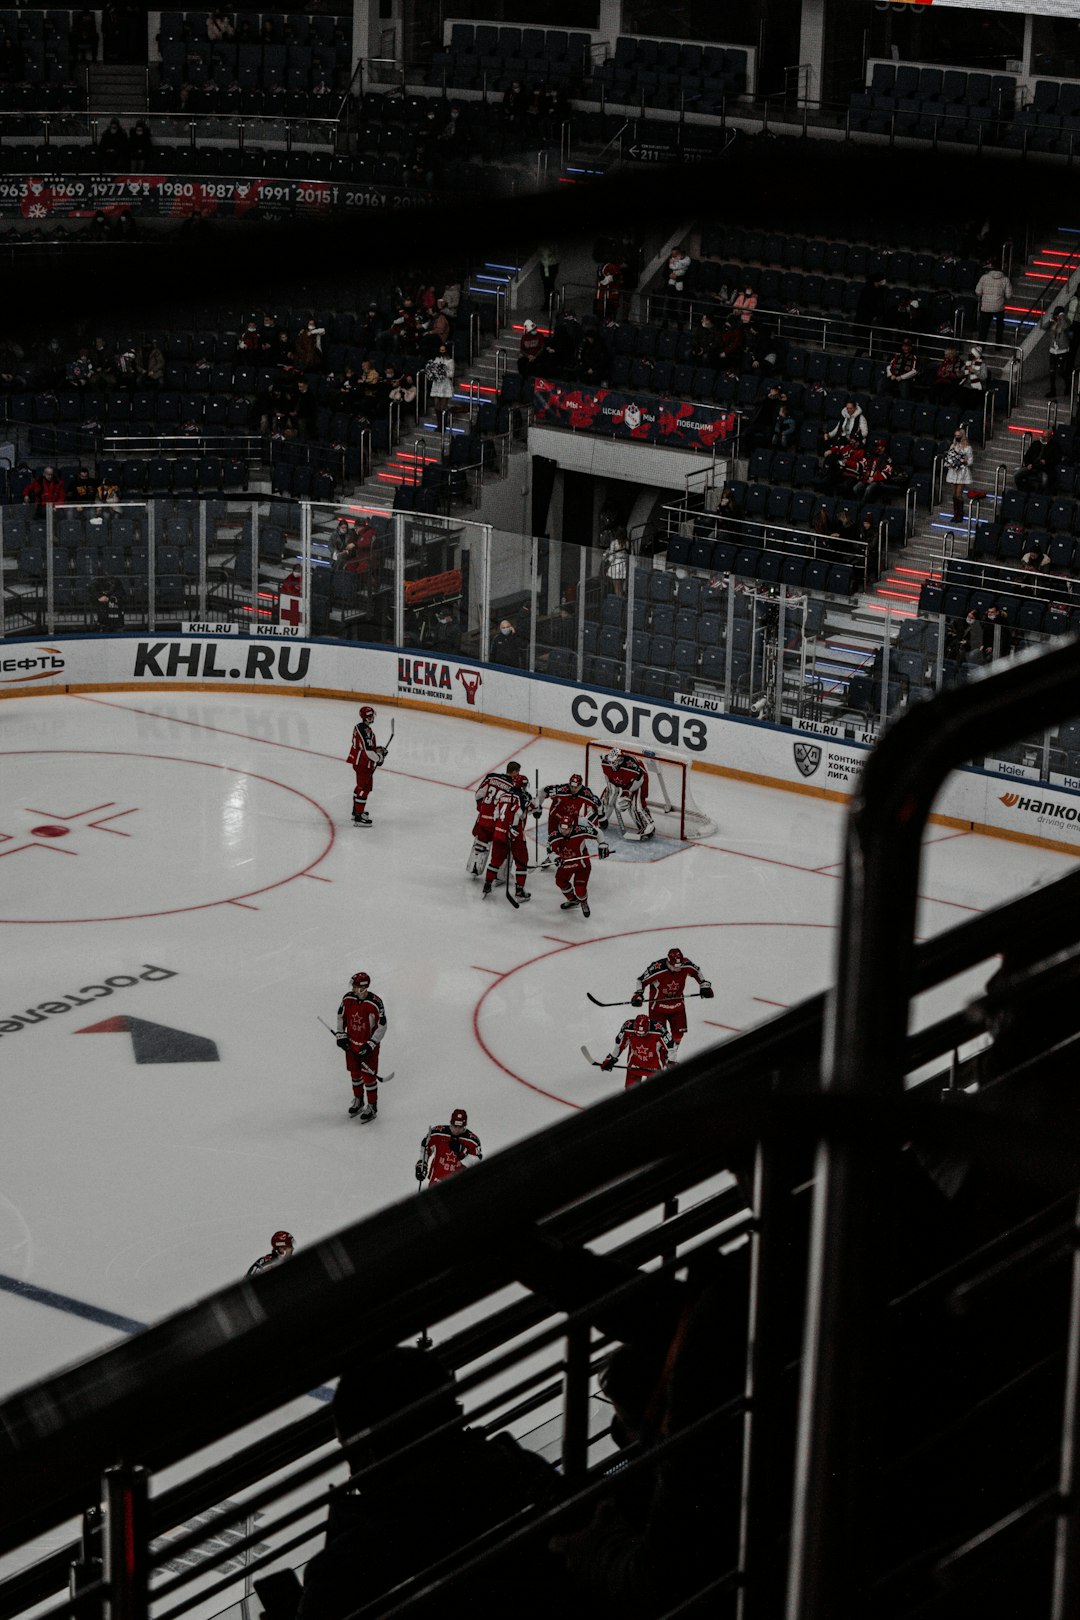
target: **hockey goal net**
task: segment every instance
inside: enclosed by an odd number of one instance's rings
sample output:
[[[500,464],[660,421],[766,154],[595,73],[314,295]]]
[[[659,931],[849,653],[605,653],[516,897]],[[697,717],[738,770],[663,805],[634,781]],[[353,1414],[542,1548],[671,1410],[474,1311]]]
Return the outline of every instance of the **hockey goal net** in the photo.
[[[717,833],[717,825],[696,805],[691,788],[692,758],[666,749],[653,750],[614,744],[607,740],[589,739],[586,744],[585,783],[601,798],[608,784],[602,769],[601,759],[617,745],[623,753],[639,761],[648,774],[648,808],[660,836],[675,839],[704,839]]]

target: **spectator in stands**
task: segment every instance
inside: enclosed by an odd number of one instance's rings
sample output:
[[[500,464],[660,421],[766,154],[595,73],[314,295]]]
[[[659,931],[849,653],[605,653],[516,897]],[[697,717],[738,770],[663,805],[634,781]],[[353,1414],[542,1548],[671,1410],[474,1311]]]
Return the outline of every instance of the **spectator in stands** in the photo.
[[[461,653],[462,629],[452,604],[444,602],[437,606],[431,631],[433,648],[451,656]]]
[[[900,348],[887,363],[882,381],[882,391],[905,399],[910,398],[918,377],[919,367],[918,357],[913,340],[909,338],[904,338]]]
[[[790,450],[794,444],[798,425],[784,396],[780,403],[770,442],[773,448],[785,451]]]
[[[624,529],[620,526],[608,531],[610,538],[603,560],[604,571],[613,592],[620,596],[625,594],[630,555],[628,539]]]
[[[901,294],[898,298],[896,307],[891,318],[894,326],[903,330],[922,330],[921,304],[919,299],[909,294]]]
[[[867,548],[867,557],[871,556],[877,547],[879,517],[871,510],[865,510],[858,524],[853,538]]]
[[[621,298],[621,280],[624,268],[621,261],[611,258],[598,265],[596,277],[594,301],[594,312],[599,319],[604,320],[610,317],[617,317]]]
[[[868,461],[863,445],[856,437],[840,439],[826,450],[821,462],[820,485],[824,490],[833,492],[846,485],[855,499],[855,492],[861,483],[865,483]]]
[[[782,405],[786,403],[787,396],[783,393],[778,383],[770,383],[764,398],[759,404],[749,428],[749,442],[752,447],[759,448],[771,446],[773,442],[773,435]]]
[[[413,373],[404,373],[391,388],[389,397],[391,402],[397,403],[400,408],[401,420],[403,424],[414,419],[416,412],[417,389]]]
[[[959,643],[959,653],[961,658],[968,663],[981,663],[984,658],[984,626],[977,610],[973,607],[967,613]]]
[[[456,1555],[467,1564],[469,1543],[503,1522],[514,1523],[527,1507],[553,1505],[560,1493],[559,1477],[551,1466],[504,1434],[485,1440],[482,1430],[465,1428],[461,1407],[454,1397],[452,1376],[431,1352],[411,1347],[356,1358],[343,1369],[333,1401],[334,1426],[352,1474],[363,1476],[332,1495],[327,1521],[325,1548],[307,1563],[297,1620],[340,1620],[384,1595],[427,1565],[447,1559],[452,1570]],[[539,1545],[526,1543],[463,1573],[462,1579],[416,1611],[425,1615],[520,1614],[527,1620],[559,1609],[548,1555]]]
[[[66,497],[65,487],[52,465],[46,465],[31,481],[26,487],[23,493],[23,503],[36,507],[36,516],[43,516],[46,506],[64,504]]]
[[[206,21],[206,36],[209,41],[217,43],[231,40],[235,34],[235,27],[230,15],[221,9],[214,9],[208,15]]]
[[[165,367],[165,354],[155,339],[150,344],[146,351],[145,358],[145,370],[141,378],[143,385],[152,388],[160,387],[164,379]]]
[[[908,474],[895,466],[888,449],[888,440],[879,437],[870,445],[862,470],[852,489],[853,497],[858,500],[866,498],[885,497],[905,490],[909,481]]]
[[[687,275],[691,265],[691,257],[684,249],[676,248],[669,255],[665,276],[665,314],[678,320],[684,295]]]
[[[837,508],[833,531],[834,537],[847,541],[854,540],[858,533],[858,525],[850,506],[844,505]]]
[[[454,379],[455,365],[446,345],[441,345],[438,354],[428,361],[425,367],[425,374],[428,385],[428,400],[434,402],[436,410],[444,410],[452,407],[454,388]]]
[[[716,511],[716,528],[718,533],[737,533],[741,527],[742,509],[731,487],[725,483],[720,495]]]
[[[94,375],[94,369],[89,350],[83,346],[78,352],[74,359],[69,362],[66,369],[66,375],[67,381],[71,388],[80,392],[91,385]]]
[[[246,324],[238,339],[237,348],[241,358],[250,356],[253,360],[260,352],[261,340],[256,320],[249,320]]]
[[[436,304],[423,340],[424,347],[430,346],[430,353],[436,353],[441,345],[450,343],[452,332],[451,323],[446,310],[445,300],[439,299]]]
[[[93,339],[90,351],[96,388],[114,389],[118,383],[113,360],[113,352],[102,336],[98,335]]]
[[[103,166],[119,171],[127,167],[129,151],[129,139],[118,119],[113,117],[100,138],[98,149],[98,156]]]
[[[829,444],[839,444],[853,440],[861,444],[866,442],[868,430],[867,420],[858,403],[850,397],[843,405],[840,416],[832,428],[825,432],[824,437]]]
[[[115,578],[108,576],[102,576],[93,584],[92,591],[98,627],[104,632],[123,629],[125,599]]]
[[[989,381],[989,369],[984,361],[981,347],[973,345],[963,363],[959,383],[960,402],[968,409],[980,403]]]
[[[1015,484],[1018,489],[1030,493],[1045,491],[1049,486],[1051,478],[1061,458],[1061,453],[1052,430],[1047,428],[1040,437],[1034,437],[1024,453],[1021,466],[1015,475]]]
[[[1020,560],[1022,568],[1029,572],[1037,572],[1048,569],[1050,564],[1049,554],[1043,551],[1039,543],[1034,537],[1030,537],[1027,542],[1027,547],[1021,556]]]
[[[151,166],[153,158],[153,141],[149,130],[143,120],[138,120],[134,126],[129,141],[129,165],[136,172],[143,172]]]
[[[961,378],[962,369],[958,349],[950,344],[945,350],[942,358],[935,369],[931,385],[932,394],[936,403],[942,405],[951,405],[957,401]]]
[[[69,41],[72,63],[94,62],[97,56],[99,37],[94,11],[84,8],[73,17],[69,34]]]
[[[295,429],[295,437],[302,440],[310,438],[313,430],[317,409],[316,399],[307,380],[302,378],[297,385],[296,392],[286,412],[288,424]]]
[[[93,500],[96,492],[96,483],[88,468],[84,466],[79,468],[70,492],[70,498],[73,503],[83,502],[88,503]],[[83,505],[76,505],[75,510],[81,514],[84,509]]]
[[[1057,379],[1061,379],[1063,396],[1068,400],[1071,380],[1068,369],[1070,338],[1065,308],[1061,305],[1042,317],[1039,327],[1049,332],[1047,399],[1055,399]]]
[[[498,628],[491,638],[488,661],[493,664],[522,669],[526,666],[528,653],[528,644],[518,633],[512,621],[505,617],[500,620]]]
[[[978,301],[977,334],[980,344],[987,340],[992,320],[995,324],[995,338],[998,343],[1004,343],[1004,324],[1005,306],[1013,291],[1011,282],[1002,270],[995,268],[993,261],[988,259],[984,263],[981,275],[975,286],[975,295]]]
[[[984,622],[985,639],[984,655],[989,662],[996,657],[1005,658],[1011,654],[1013,643],[1012,631],[1007,610],[996,602],[987,609]]]
[[[523,122],[528,101],[528,96],[520,80],[514,78],[504,92],[500,110],[501,122],[506,128],[515,130],[519,128]]]
[[[969,483],[974,459],[974,453],[964,428],[960,426],[955,430],[951,441],[944,454],[945,481],[951,493],[954,521],[964,521],[965,490]]]
[[[536,375],[545,349],[545,338],[532,319],[525,319],[519,344],[519,354],[517,365],[518,372],[522,377]]]
[[[321,370],[323,364],[322,341],[326,329],[316,324],[314,317],[310,317],[293,342],[292,346],[298,366],[305,372]]]
[[[558,245],[547,239],[537,248],[537,257],[545,304],[549,304],[556,288],[560,264],[560,251]]]
[[[735,297],[732,304],[733,313],[740,322],[748,323],[758,303],[758,297],[751,284],[746,283],[743,288]]]

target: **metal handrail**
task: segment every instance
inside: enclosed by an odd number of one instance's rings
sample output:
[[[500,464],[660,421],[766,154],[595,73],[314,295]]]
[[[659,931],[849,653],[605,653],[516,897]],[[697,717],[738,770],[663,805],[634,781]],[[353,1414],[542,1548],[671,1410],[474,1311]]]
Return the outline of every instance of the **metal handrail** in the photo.
[[[836,987],[829,997],[822,1079],[827,1096],[854,1100],[875,1097],[887,1104],[902,1094],[921,844],[933,801],[950,771],[993,748],[1028,736],[1034,714],[1043,726],[1059,723],[1075,713],[1080,640],[1011,663],[906,710],[885,733],[858,780],[847,832]],[[877,1240],[886,1213],[878,1209],[883,1185],[881,1146],[822,1137],[816,1157],[787,1612],[804,1620],[850,1620],[866,1611],[867,1594],[852,1549],[867,1545],[874,1464],[867,1401],[871,1363],[879,1355],[878,1314],[880,1263]]]

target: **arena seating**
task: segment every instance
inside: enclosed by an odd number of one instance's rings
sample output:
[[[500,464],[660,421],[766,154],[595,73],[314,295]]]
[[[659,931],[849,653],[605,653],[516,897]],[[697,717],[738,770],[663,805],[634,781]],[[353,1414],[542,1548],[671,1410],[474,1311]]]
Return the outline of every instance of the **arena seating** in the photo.
[[[946,139],[968,143],[1001,138],[1014,113],[1016,78],[1010,75],[944,69],[911,63],[876,62],[869,86],[853,93],[850,106],[851,128],[881,134],[895,133],[932,139],[936,131]]]
[[[599,100],[602,88],[606,100],[617,103],[647,105],[660,108],[677,108],[685,102],[697,112],[720,115],[727,99],[742,95],[747,87],[748,54],[744,48],[690,41],[686,42],[621,35],[616,39],[614,53],[595,69],[583,92],[586,97]]]
[[[486,85],[489,90],[505,91],[515,81],[562,87],[572,94],[579,93],[581,82],[589,70],[591,36],[552,28],[507,27],[455,21],[448,46],[432,54],[428,82],[446,85],[448,89],[476,89]]]
[[[277,92],[310,98],[319,86],[343,92],[348,85],[352,67],[351,30],[348,21],[330,15],[299,13],[240,13],[233,39],[210,42],[207,33],[207,11],[195,12],[162,12],[157,44],[160,55],[159,86],[177,91],[185,85],[193,92],[226,91],[235,85],[238,93]]]

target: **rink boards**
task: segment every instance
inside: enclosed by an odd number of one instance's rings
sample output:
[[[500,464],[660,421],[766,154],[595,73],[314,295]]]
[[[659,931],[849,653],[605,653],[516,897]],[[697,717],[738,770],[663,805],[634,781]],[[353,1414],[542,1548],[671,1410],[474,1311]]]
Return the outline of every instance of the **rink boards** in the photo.
[[[302,696],[369,699],[518,729],[571,742],[598,736],[644,749],[679,750],[701,770],[750,782],[846,802],[872,745],[829,727],[809,731],[687,707],[649,703],[628,695],[553,678],[386,647],[221,633],[211,635],[82,637],[0,647],[0,696],[153,688],[292,692]],[[988,761],[986,768],[969,767],[953,774],[937,800],[933,819],[937,823],[1073,853],[1080,849],[1080,781],[1044,784],[1035,765]]]

